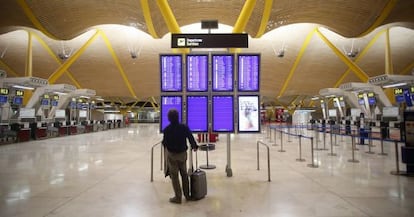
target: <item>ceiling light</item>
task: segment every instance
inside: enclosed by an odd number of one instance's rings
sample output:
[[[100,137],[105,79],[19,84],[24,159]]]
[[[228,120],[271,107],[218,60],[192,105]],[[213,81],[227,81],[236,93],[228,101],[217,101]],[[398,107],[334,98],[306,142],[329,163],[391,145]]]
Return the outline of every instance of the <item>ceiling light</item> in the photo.
[[[34,88],[32,87],[18,85],[14,85],[11,87],[22,89],[30,90],[34,90]]]
[[[383,88],[389,88],[403,86],[408,84],[404,82],[400,82],[402,83],[397,83],[385,85],[384,84]]]

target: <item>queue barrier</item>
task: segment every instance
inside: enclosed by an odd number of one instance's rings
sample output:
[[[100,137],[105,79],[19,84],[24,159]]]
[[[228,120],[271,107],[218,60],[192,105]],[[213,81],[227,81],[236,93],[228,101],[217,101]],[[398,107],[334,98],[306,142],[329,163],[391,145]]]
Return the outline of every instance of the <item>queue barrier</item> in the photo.
[[[259,146],[260,144],[266,147],[267,151],[267,157],[268,173],[268,182],[271,182],[270,167],[270,150],[269,146],[265,143],[261,141],[257,141],[257,170],[260,170],[260,166],[259,159],[260,158],[259,153]]]
[[[154,148],[159,145],[160,145],[160,170],[162,171],[163,169],[163,146],[161,145],[161,141],[156,143],[151,147],[151,164],[150,164],[151,166],[150,181],[153,182],[153,171],[154,161],[153,163],[154,155]]]

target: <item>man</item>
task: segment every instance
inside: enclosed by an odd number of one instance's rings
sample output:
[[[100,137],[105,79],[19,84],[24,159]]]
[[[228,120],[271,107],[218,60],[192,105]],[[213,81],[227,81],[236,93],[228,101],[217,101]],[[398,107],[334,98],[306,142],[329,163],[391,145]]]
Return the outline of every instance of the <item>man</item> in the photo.
[[[189,182],[186,163],[187,159],[187,138],[190,143],[193,150],[196,151],[198,147],[190,129],[186,125],[179,123],[179,114],[177,110],[171,109],[168,113],[168,119],[170,123],[163,131],[163,136],[162,145],[166,148],[167,152],[167,165],[169,172],[170,177],[172,181],[172,185],[174,190],[175,196],[168,201],[175,203],[181,203],[182,197],[182,193],[184,193],[184,195],[187,200],[191,200],[189,189]],[[180,182],[179,181],[178,172],[180,172],[182,183],[182,191],[181,190]]]

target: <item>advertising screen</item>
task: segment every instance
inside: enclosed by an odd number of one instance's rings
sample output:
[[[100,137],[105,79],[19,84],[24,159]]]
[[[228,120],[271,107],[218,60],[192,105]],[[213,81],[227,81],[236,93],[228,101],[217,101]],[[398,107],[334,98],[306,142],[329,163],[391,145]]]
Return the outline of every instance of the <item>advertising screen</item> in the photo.
[[[204,55],[187,55],[186,61],[187,75],[187,91],[207,91],[208,89],[208,55],[206,54]]]
[[[212,90],[215,91],[233,91],[233,84],[234,78],[233,80],[234,68],[234,56],[230,54],[213,54],[212,57]]]
[[[208,97],[206,96],[187,96],[187,124],[192,132],[208,132]]]
[[[168,116],[168,111],[171,109],[176,109],[179,113],[179,119],[181,123],[182,117],[182,97],[180,96],[161,96],[161,110],[160,129],[161,133],[165,127],[169,125]]]
[[[178,92],[182,91],[182,56],[180,55],[176,55],[170,54],[172,55],[160,55],[160,70],[161,76],[160,74],[161,86],[161,91],[168,92]]]
[[[215,132],[234,132],[234,111],[233,96],[213,96],[212,99],[212,131]]]
[[[259,86],[260,80],[259,76],[260,70],[260,55],[258,54],[241,54],[239,55],[238,56],[238,90],[241,91],[252,91],[254,92],[259,91]]]
[[[260,132],[260,128],[259,103],[259,96],[255,95],[257,96],[238,96],[238,116],[239,116],[238,120],[239,132]]]

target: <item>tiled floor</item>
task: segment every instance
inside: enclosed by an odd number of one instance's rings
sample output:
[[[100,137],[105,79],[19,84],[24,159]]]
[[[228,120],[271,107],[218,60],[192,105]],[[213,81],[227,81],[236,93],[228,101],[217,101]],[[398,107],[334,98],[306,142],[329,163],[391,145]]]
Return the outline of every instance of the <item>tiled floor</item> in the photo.
[[[248,217],[258,216],[303,217],[321,216],[326,217],[376,216],[381,217],[414,217],[414,178],[390,175],[390,170],[395,170],[394,144],[385,144],[385,149],[389,156],[379,156],[379,143],[373,149],[377,154],[366,154],[367,146],[359,146],[360,150],[355,153],[355,157],[361,163],[350,163],[351,151],[349,138],[338,139],[340,146],[335,146],[334,151],[338,156],[328,156],[329,151],[315,151],[315,162],[320,168],[311,168],[307,166],[310,162],[310,141],[303,138],[302,147],[304,162],[297,162],[299,139],[291,137],[289,143],[286,135],[283,148],[287,152],[280,152],[280,141],[278,137],[278,146],[270,145],[271,171],[272,182],[267,181],[266,149],[260,146],[260,162],[261,170],[257,171],[256,154],[256,141],[261,140],[271,145],[265,134],[245,134],[231,135],[231,165],[234,177],[226,177],[226,135],[221,135],[214,151],[210,152],[210,163],[216,165],[216,169],[207,171],[208,196],[200,201],[184,202],[180,205],[168,203],[168,198],[173,194],[170,180],[165,178],[160,170],[160,149],[156,146],[154,158],[154,182],[150,182],[150,147],[162,139],[156,124],[141,124],[121,129],[0,146],[0,217],[32,217],[42,216],[53,217],[133,217],[137,216],[188,217],[229,217],[233,216]],[[198,162],[205,165],[206,159],[205,152],[198,152]],[[328,137],[326,146],[330,147]]]

